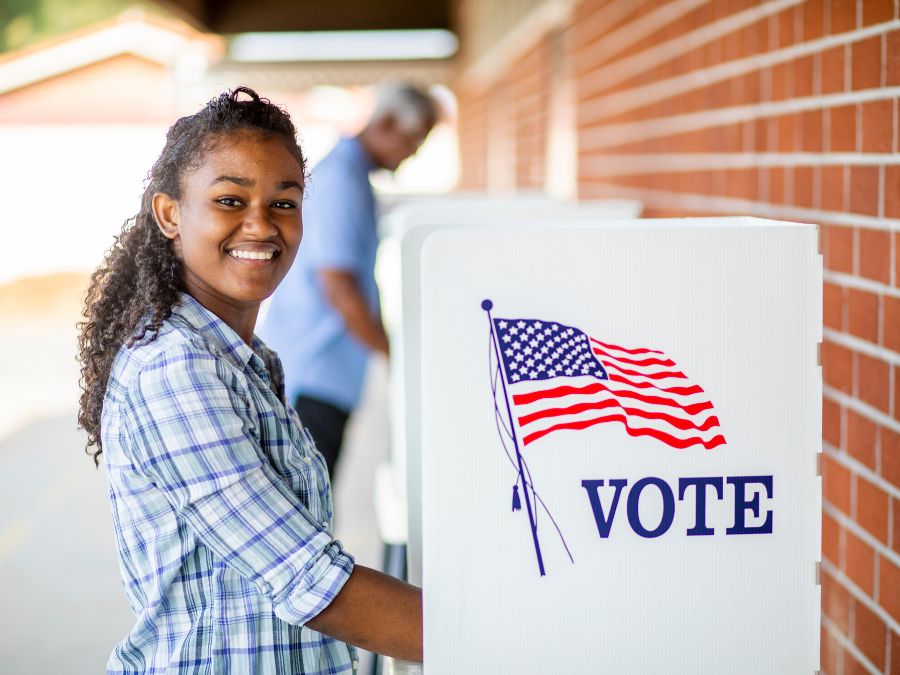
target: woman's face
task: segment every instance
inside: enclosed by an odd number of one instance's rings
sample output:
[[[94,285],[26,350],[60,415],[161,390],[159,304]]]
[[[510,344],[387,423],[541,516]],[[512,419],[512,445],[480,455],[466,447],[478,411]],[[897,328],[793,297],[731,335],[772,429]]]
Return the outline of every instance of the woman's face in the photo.
[[[206,152],[201,164],[183,176],[182,197],[177,200],[160,193],[154,196],[154,213],[163,233],[173,241],[176,253],[183,261],[184,281],[187,290],[204,305],[227,321],[235,313],[256,312],[261,302],[272,293],[287,273],[295,257],[302,235],[301,204],[304,178],[300,164],[279,139],[269,139],[248,131],[233,138],[222,139]]]

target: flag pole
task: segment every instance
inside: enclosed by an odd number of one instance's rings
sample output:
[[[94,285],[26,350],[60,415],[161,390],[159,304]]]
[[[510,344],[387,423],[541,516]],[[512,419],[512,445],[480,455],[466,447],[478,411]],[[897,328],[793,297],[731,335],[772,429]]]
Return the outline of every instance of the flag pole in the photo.
[[[533,539],[540,575],[544,576],[545,572],[536,526],[528,493],[528,486],[523,469],[523,462],[518,445],[513,417],[506,388],[506,373],[497,343],[491,311],[493,304],[491,300],[485,299],[480,306],[486,311],[489,321],[491,337],[498,365],[501,369],[501,380],[509,421],[511,434],[517,460],[519,475],[521,481]]]

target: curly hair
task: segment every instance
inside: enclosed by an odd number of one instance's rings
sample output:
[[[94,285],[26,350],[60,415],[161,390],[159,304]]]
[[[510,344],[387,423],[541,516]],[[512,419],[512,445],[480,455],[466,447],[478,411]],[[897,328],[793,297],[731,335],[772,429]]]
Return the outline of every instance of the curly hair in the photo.
[[[86,451],[98,466],[102,448],[100,422],[104,398],[114,359],[122,346],[155,339],[163,322],[168,319],[183,290],[182,267],[171,242],[160,231],[151,208],[153,195],[163,193],[180,200],[185,174],[201,164],[206,153],[235,133],[254,132],[267,139],[276,138],[283,141],[306,175],[306,161],[296,138],[296,130],[287,112],[247,87],[238,87],[212,99],[198,113],[178,119],[167,133],[165,146],[149,173],[138,214],[126,221],[100,266],[91,276],[84,305],[83,320],[79,323],[78,356],[81,366],[81,390],[78,420],[88,437]]]

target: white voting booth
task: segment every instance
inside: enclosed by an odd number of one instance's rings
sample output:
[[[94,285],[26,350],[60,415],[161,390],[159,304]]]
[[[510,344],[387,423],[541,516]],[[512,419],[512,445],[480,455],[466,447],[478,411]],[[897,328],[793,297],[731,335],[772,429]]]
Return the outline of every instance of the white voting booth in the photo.
[[[417,259],[416,306],[404,305],[404,322],[417,312],[419,357],[405,366],[418,370],[421,419],[422,537],[426,674],[468,673],[710,673],[813,673],[818,669],[820,516],[821,374],[817,356],[821,333],[822,266],[815,227],[746,218],[719,218],[459,227],[432,227],[409,239],[402,256]]]
[[[475,194],[414,200],[395,208],[381,223],[383,237],[380,245],[378,274],[385,322],[391,339],[392,351],[390,362],[391,397],[391,462],[380,468],[376,476],[376,507],[382,540],[389,544],[407,544],[408,578],[412,583],[421,584],[421,514],[420,303],[420,257],[422,244],[432,232],[447,228],[487,227],[499,221],[523,224],[571,222],[576,221],[590,223],[606,220],[639,217],[642,204],[635,200],[613,199],[576,202],[556,200],[539,194],[501,198]]]

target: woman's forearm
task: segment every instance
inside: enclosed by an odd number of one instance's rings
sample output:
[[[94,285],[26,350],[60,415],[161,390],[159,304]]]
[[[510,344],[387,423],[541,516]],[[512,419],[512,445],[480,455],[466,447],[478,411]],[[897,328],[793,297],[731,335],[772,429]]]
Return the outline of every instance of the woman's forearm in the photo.
[[[357,564],[350,577],[332,603],[306,625],[313,629],[372,652],[421,663],[423,656],[422,597],[420,589],[382,573]]]

